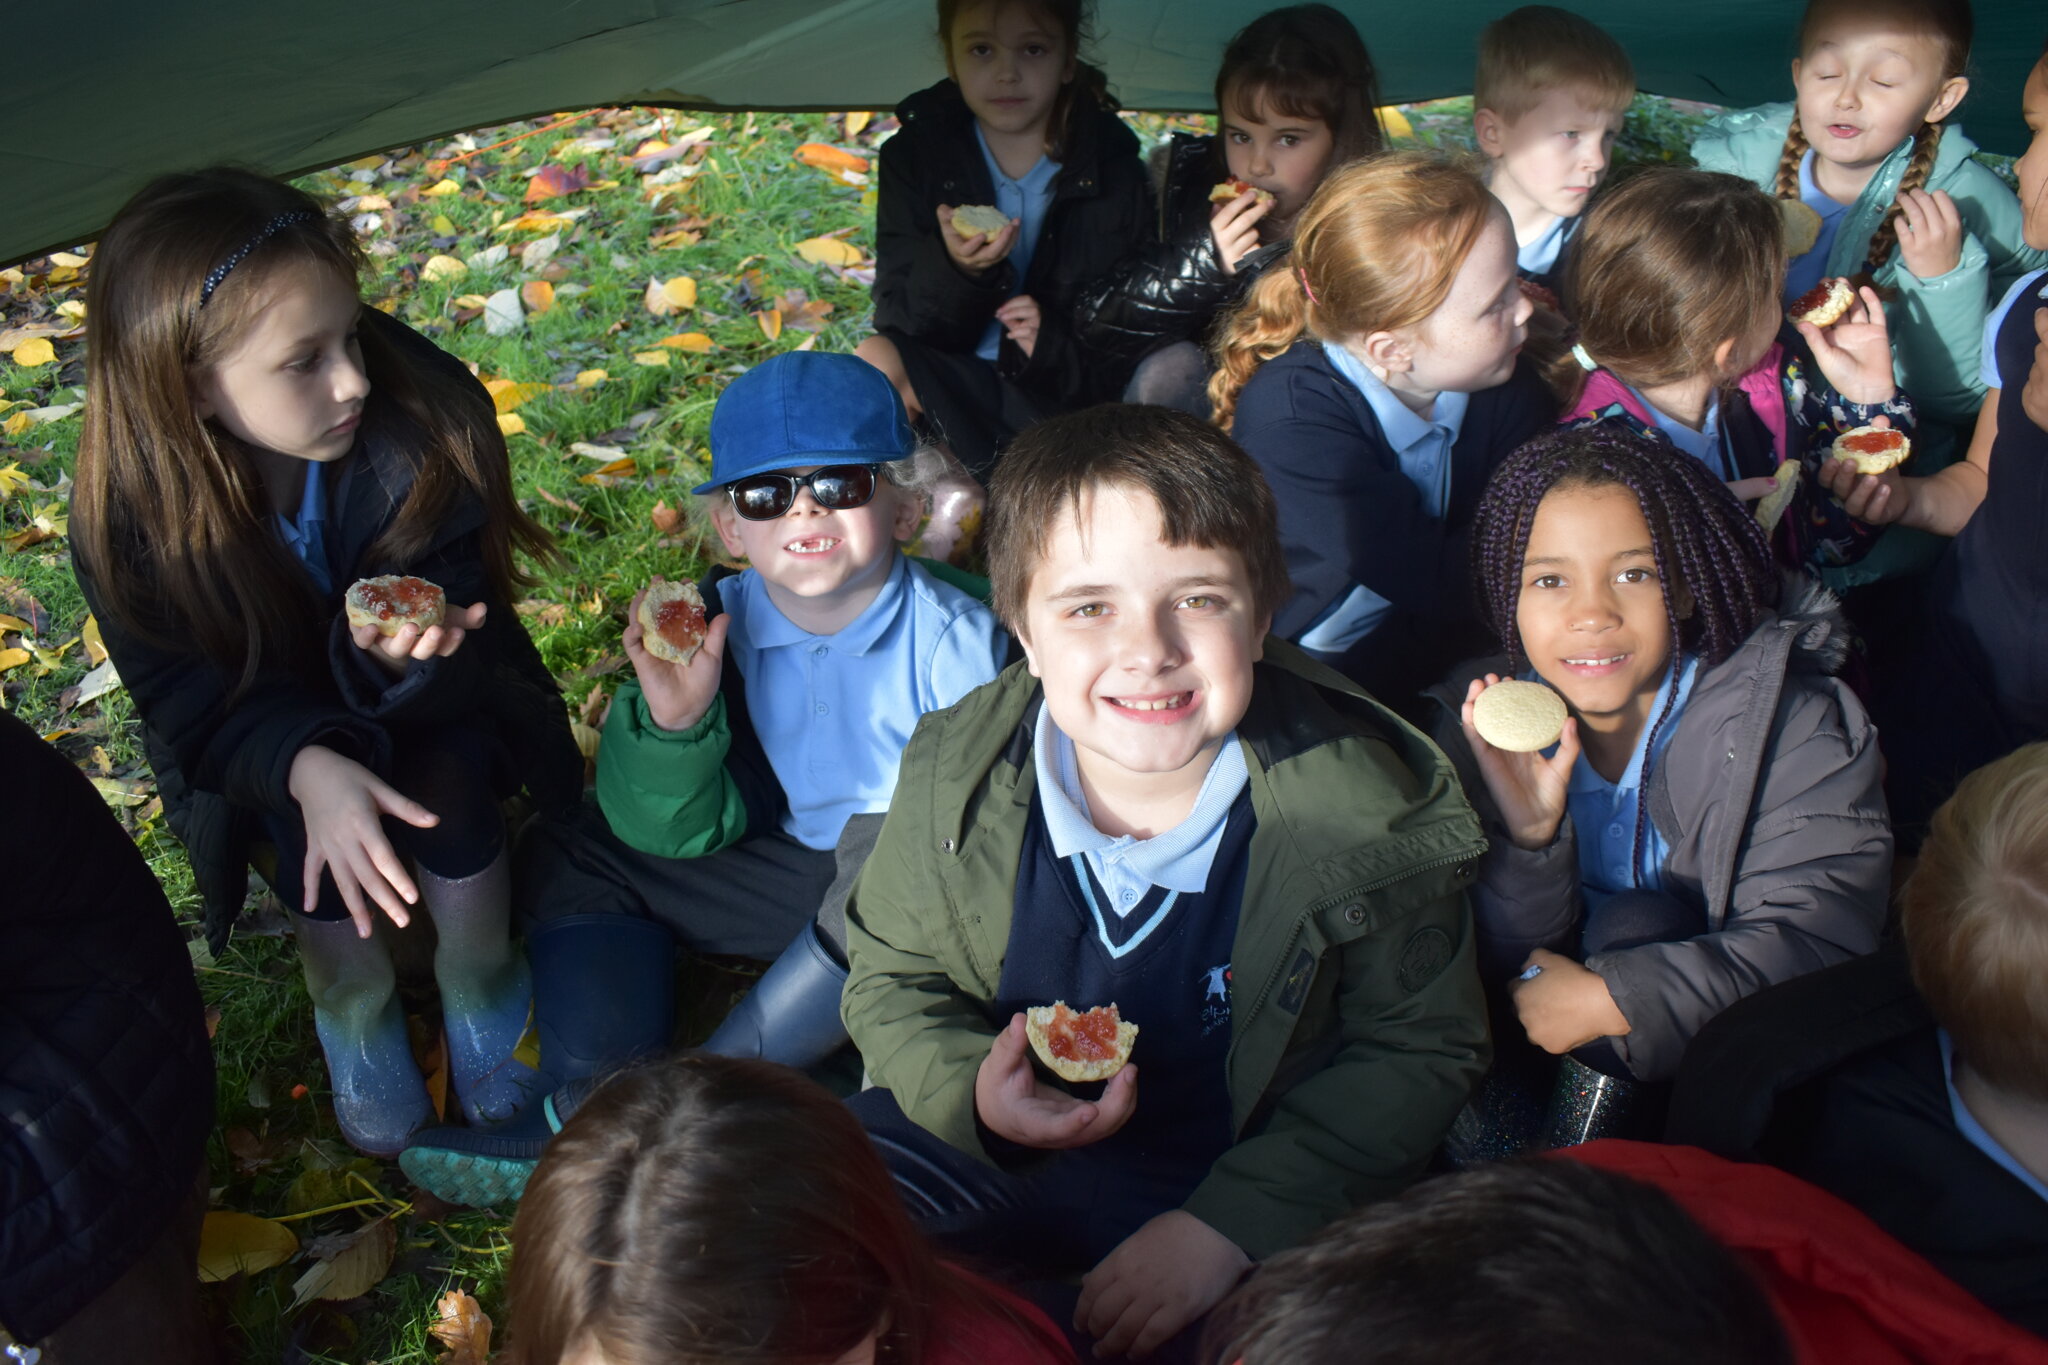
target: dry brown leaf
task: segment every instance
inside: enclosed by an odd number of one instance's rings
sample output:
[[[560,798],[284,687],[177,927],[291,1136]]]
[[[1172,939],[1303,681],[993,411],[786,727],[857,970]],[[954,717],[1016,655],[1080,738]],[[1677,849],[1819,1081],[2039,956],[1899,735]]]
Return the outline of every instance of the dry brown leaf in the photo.
[[[694,245],[702,240],[702,233],[683,228],[679,228],[656,236],[650,240],[649,247],[657,249],[676,249]]]
[[[490,1353],[492,1322],[472,1296],[462,1290],[451,1290],[442,1295],[437,1304],[438,1319],[428,1327],[430,1334],[448,1349],[438,1356],[437,1365],[487,1365]]]
[[[572,167],[554,163],[545,166],[529,179],[523,202],[531,203],[575,193],[590,187],[591,179],[589,172],[581,166]]]
[[[553,307],[555,292],[553,284],[545,280],[534,280],[521,285],[520,296],[528,312],[544,313]]]
[[[388,1216],[380,1218],[342,1239],[331,1254],[317,1262],[294,1282],[293,1310],[312,1299],[343,1300],[360,1297],[381,1281],[388,1272],[396,1248],[396,1231]]]
[[[772,342],[779,338],[783,325],[783,314],[778,307],[755,312],[754,316],[768,340]]]
[[[668,506],[664,500],[658,500],[650,514],[653,524],[665,536],[675,534],[683,519],[680,510]]]

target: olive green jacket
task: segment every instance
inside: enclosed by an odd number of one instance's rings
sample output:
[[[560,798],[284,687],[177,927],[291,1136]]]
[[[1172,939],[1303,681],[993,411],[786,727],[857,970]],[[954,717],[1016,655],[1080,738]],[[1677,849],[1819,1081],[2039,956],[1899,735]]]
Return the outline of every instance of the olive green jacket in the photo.
[[[1348,682],[1284,642],[1269,638],[1239,733],[1257,822],[1233,955],[1233,1030],[1226,1065],[1235,1140],[1184,1206],[1257,1259],[1299,1242],[1349,1207],[1393,1194],[1417,1177],[1485,1068],[1490,1048],[1465,895],[1487,843],[1446,758],[1428,740]],[[848,905],[851,970],[841,1009],[875,1084],[889,1088],[907,1116],[953,1145],[986,1161],[973,1097],[976,1073],[1003,1021],[991,1015],[1012,922],[1013,898],[1036,782],[1031,746],[1041,689],[1018,665],[950,708],[924,716],[906,750],[889,816]]]

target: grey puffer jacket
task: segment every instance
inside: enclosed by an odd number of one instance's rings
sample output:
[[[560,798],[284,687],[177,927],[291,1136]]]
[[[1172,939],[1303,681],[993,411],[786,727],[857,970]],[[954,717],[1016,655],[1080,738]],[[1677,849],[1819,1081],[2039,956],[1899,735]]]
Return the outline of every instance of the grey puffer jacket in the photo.
[[[1875,729],[1857,698],[1832,675],[1846,657],[1849,637],[1834,597],[1804,576],[1787,581],[1782,614],[1768,615],[1729,659],[1701,671],[1646,793],[1649,817],[1669,847],[1662,892],[1704,911],[1708,932],[1701,937],[1595,954],[1584,964],[1603,977],[1632,1031],[1609,1041],[1639,1079],[1668,1080],[1693,1034],[1723,1008],[1763,987],[1874,950],[1885,920],[1893,849]],[[1442,705],[1437,741],[1454,762],[1491,844],[1471,891],[1484,979],[1505,981],[1538,946],[1575,956],[1584,911],[1576,836],[1569,815],[1545,850],[1522,850],[1510,840],[1459,723],[1459,709],[1472,678],[1505,669],[1504,657],[1470,662],[1428,694]]]

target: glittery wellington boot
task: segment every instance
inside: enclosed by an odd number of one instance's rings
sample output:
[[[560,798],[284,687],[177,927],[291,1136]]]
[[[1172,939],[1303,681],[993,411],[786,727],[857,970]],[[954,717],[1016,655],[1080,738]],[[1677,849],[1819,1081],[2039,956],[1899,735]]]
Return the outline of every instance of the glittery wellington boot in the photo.
[[[329,1069],[337,1121],[345,1140],[358,1151],[385,1159],[396,1155],[415,1131],[433,1120],[433,1108],[409,1044],[403,1013],[395,995],[395,978],[387,946],[379,938],[361,939],[352,920],[324,921],[297,916],[295,930],[310,995],[314,1004],[316,1029]]]
[[[816,1065],[850,1040],[840,1017],[840,998],[850,970],[838,962],[813,925],[806,926],[701,1047],[704,1052],[733,1057],[759,1058],[803,1069]]]
[[[532,1018],[533,985],[526,961],[510,942],[510,857],[502,850],[490,865],[471,876],[450,880],[421,869],[417,876],[420,898],[434,922],[437,935],[434,970],[441,997],[452,1088],[466,1118],[473,1125],[500,1123],[516,1114],[526,1101],[544,1090],[535,1069],[513,1056]]]
[[[1561,1059],[1556,1084],[1552,1094],[1544,1146],[1553,1149],[1573,1146],[1603,1138],[1639,1138],[1652,1135],[1643,1130],[1653,1126],[1657,1100],[1652,1088],[1639,1081],[1609,1075],[1568,1054]]]

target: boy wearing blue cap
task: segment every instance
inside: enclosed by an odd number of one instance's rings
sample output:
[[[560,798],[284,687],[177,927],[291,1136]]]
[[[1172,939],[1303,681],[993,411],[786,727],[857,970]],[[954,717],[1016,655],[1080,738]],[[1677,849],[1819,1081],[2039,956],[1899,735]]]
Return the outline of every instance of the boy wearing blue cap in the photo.
[[[709,625],[702,647],[686,665],[660,660],[644,648],[636,596],[623,642],[636,676],[619,687],[605,724],[595,785],[607,830],[586,831],[574,844],[573,890],[525,898],[545,921],[528,936],[530,949],[560,932],[564,918],[590,928],[631,916],[652,917],[698,952],[776,960],[708,1042],[706,1050],[808,1066],[847,1041],[838,1010],[844,976],[844,901],[891,800],[901,753],[922,713],[951,705],[1002,669],[1009,639],[966,575],[901,553],[922,519],[921,452],[894,388],[881,373],[850,355],[790,352],[760,365],[728,386],[712,415],[712,477],[698,488],[721,542],[747,569],[714,569],[700,585]],[[484,1204],[516,1193],[581,1086],[551,1096],[543,1124],[531,1118],[497,1134],[442,1128],[422,1134],[401,1163],[416,1182],[445,1198]],[[549,1009],[550,952],[535,952],[542,1069],[558,1082],[592,1074],[648,1047],[644,1037],[623,1048],[604,1020],[621,1002],[581,992],[571,1020]],[[612,987],[622,968],[584,972]]]

